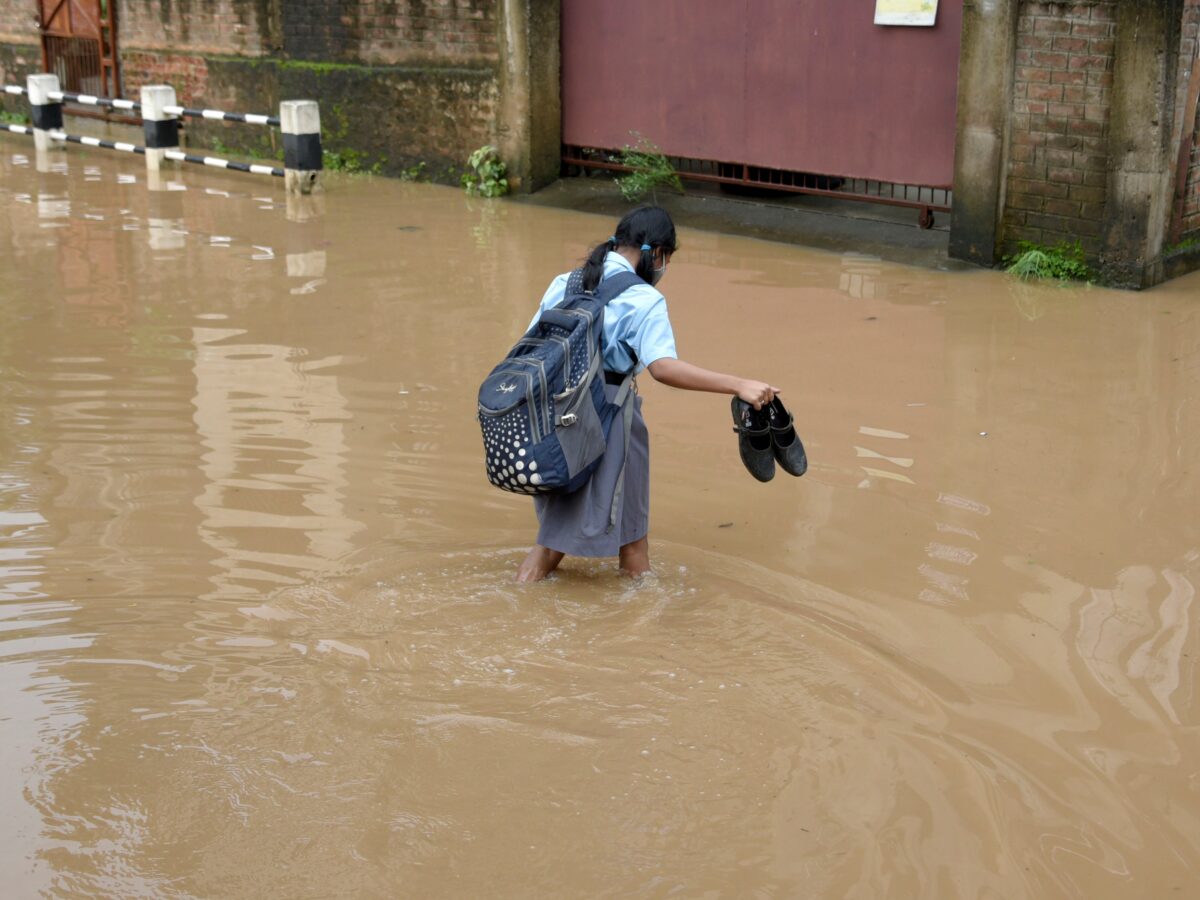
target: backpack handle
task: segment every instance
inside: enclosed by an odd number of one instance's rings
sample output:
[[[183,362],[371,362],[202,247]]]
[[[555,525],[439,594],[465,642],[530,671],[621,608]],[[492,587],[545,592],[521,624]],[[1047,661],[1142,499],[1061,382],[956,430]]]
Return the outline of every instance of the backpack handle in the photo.
[[[552,307],[543,311],[540,315],[538,321],[556,325],[561,327],[568,331],[573,330],[578,323],[579,319]]]

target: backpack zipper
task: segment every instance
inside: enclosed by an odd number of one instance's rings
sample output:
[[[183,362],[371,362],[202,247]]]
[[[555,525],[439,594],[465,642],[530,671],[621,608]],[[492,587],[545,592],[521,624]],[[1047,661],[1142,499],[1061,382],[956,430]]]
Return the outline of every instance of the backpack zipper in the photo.
[[[549,408],[550,402],[547,380],[543,361],[536,358],[525,362],[536,364],[538,371],[542,401],[541,405],[542,420],[545,425],[545,429],[544,434],[549,434],[552,426],[551,412]],[[533,417],[536,418],[536,411]]]
[[[569,384],[571,356],[571,350],[569,337],[555,336],[553,335],[547,338],[539,338],[533,337],[520,339],[515,346],[520,346],[524,344],[537,345],[541,345],[551,342],[557,343],[562,346],[564,354],[564,362],[563,367],[565,372],[564,383]],[[565,312],[571,312],[568,310],[559,310]]]

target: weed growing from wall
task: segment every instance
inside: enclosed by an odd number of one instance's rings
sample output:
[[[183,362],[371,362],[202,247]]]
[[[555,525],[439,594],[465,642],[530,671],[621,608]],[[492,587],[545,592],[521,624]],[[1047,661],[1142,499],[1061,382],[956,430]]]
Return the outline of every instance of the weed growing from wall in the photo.
[[[349,129],[349,120],[341,103],[332,106],[332,116],[336,121],[337,125],[328,125],[323,128],[322,144],[323,166],[325,170],[352,174],[380,175],[388,159],[383,156],[371,163],[368,154],[344,145]]]
[[[1187,235],[1177,243],[1171,244],[1164,247],[1163,252],[1164,256],[1190,252],[1200,248],[1200,236],[1194,235]]]
[[[1085,262],[1083,248],[1078,240],[1072,243],[1062,241],[1049,248],[1027,241],[1020,241],[1017,246],[1017,252],[1004,259],[1006,271],[1024,280],[1033,278],[1092,282],[1096,275]]]
[[[490,145],[484,145],[473,152],[468,159],[468,171],[461,175],[461,184],[468,194],[475,194],[490,198],[505,195],[508,190],[508,182],[506,176],[506,164],[500,159],[498,149]]]
[[[372,163],[367,162],[367,155],[351,148],[344,148],[337,150],[323,149],[323,166],[325,170],[353,174],[363,174],[380,175],[387,160],[385,156]]]
[[[413,165],[401,170],[398,177],[402,182],[414,182],[422,180],[427,180],[428,177],[425,171],[426,165],[425,161],[420,161]]]
[[[209,142],[213,151],[223,157],[235,157],[240,156],[255,160],[274,158],[269,147],[251,144],[243,149],[237,149],[227,144],[219,137],[213,137]],[[278,159],[282,159],[282,149],[277,152]]]
[[[632,202],[641,201],[648,193],[656,197],[656,188],[667,187],[683,195],[684,190],[679,177],[668,159],[655,144],[644,137],[634,133],[638,140],[634,146],[626,145],[612,160],[632,170],[627,174],[615,178],[616,182],[624,198]]]

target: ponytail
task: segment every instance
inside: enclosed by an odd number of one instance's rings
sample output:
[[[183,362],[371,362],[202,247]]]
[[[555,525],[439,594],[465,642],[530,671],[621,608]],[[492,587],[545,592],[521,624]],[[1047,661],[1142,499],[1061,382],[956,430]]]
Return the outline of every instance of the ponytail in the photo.
[[[593,291],[598,287],[603,275],[604,261],[608,252],[616,247],[616,239],[612,237],[595,247],[588,256],[583,266],[582,283],[583,290],[589,292]]]
[[[638,264],[635,269],[637,275],[649,284],[654,283],[654,272],[653,249],[651,245],[644,242],[641,246],[641,251]]]

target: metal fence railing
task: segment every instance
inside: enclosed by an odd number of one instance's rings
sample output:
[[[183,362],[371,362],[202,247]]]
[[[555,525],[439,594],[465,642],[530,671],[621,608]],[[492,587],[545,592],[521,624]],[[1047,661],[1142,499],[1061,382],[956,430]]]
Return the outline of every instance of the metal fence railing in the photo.
[[[186,107],[178,104],[174,88],[163,84],[142,87],[140,101],[62,90],[59,77],[51,72],[28,76],[26,86],[3,85],[3,93],[27,97],[30,107],[31,126],[11,124],[0,125],[0,131],[34,136],[40,150],[52,142],[63,142],[140,154],[145,157],[149,168],[156,169],[165,161],[176,161],[251,173],[284,177],[289,191],[308,193],[315,188],[323,164],[318,104],[314,101],[286,101],[281,104],[279,116]],[[179,146],[179,122],[184,116],[281,128],[284,153],[284,167],[249,163],[185,152]],[[65,102],[135,112],[141,117],[145,139],[145,146],[67,133],[63,126],[63,106]]]

